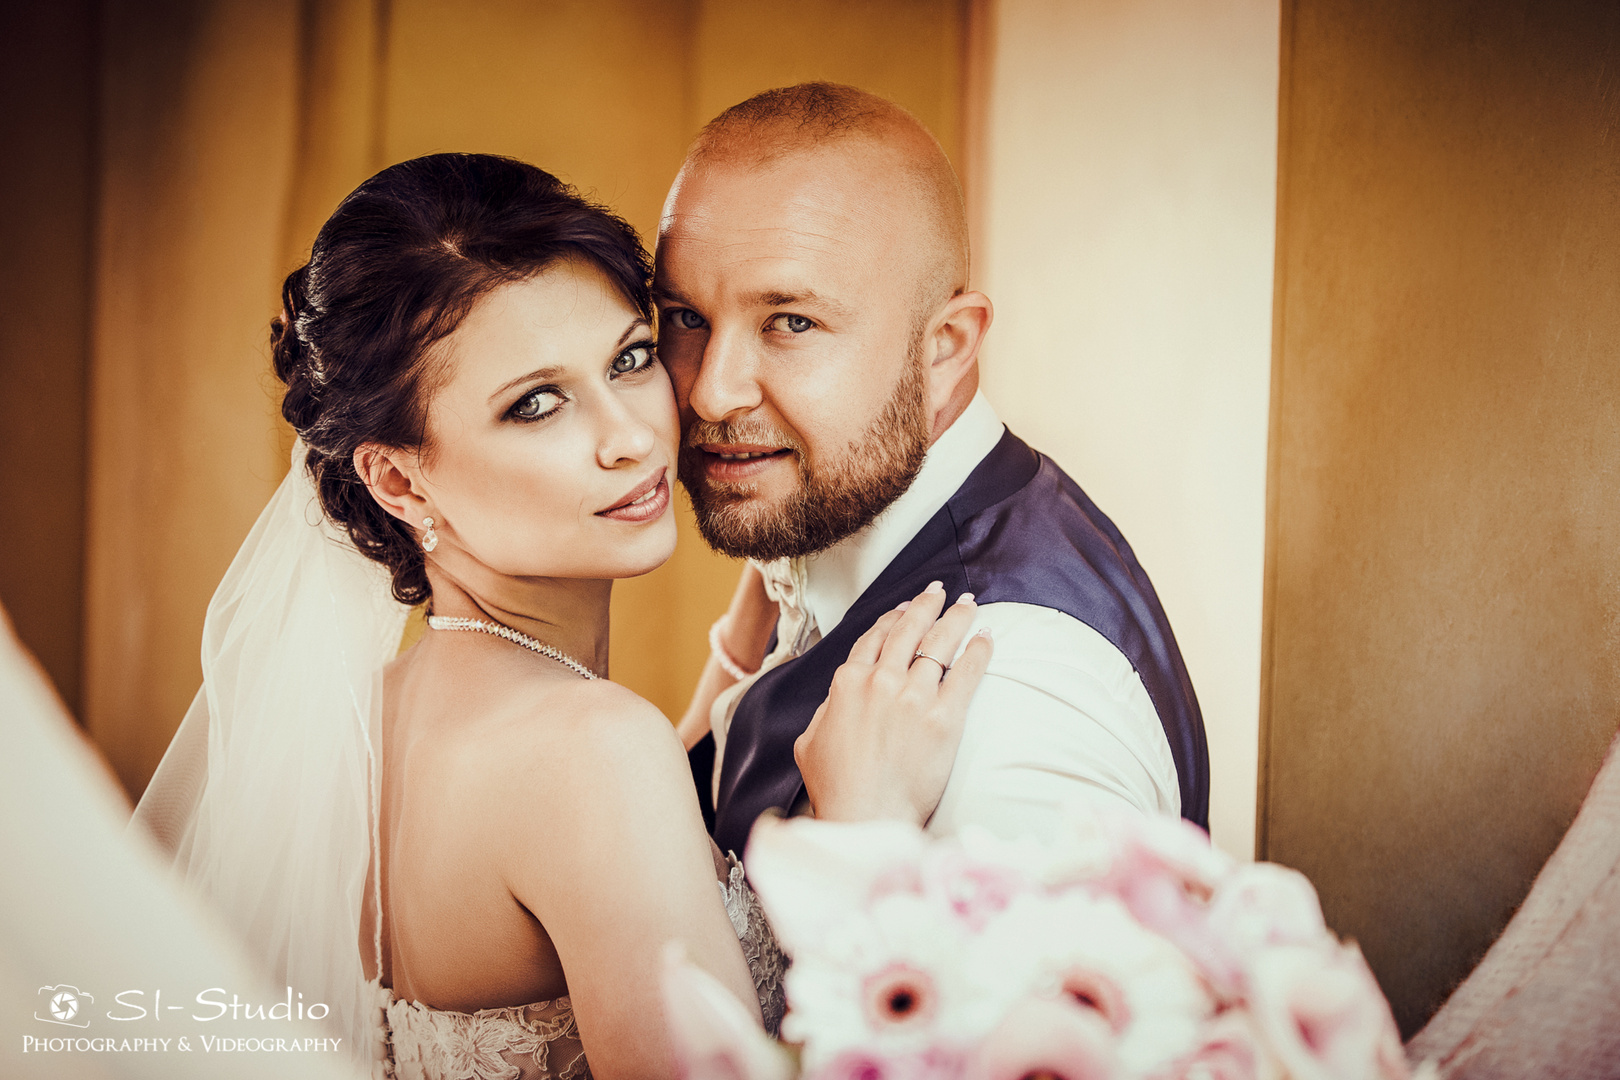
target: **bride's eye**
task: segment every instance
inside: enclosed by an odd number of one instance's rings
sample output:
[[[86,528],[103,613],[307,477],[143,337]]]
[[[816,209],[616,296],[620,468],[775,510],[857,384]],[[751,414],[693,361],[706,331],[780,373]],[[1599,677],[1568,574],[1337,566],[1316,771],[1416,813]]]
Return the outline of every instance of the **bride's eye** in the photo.
[[[610,376],[616,377],[632,373],[648,366],[656,356],[652,342],[641,342],[626,349],[617,355],[610,365]]]
[[[556,411],[566,398],[555,387],[540,387],[529,392],[519,399],[508,412],[509,416],[515,420],[528,422],[542,419]]]
[[[795,334],[799,334],[811,328],[814,324],[808,317],[792,314],[779,314],[771,318],[767,324],[767,329],[779,331],[785,331]]]

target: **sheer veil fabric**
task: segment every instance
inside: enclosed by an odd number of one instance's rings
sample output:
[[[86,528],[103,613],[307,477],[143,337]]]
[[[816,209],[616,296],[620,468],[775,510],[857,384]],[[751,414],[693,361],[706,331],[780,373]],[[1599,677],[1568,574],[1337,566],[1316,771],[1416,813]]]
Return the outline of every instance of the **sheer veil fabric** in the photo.
[[[409,609],[392,598],[388,570],[360,554],[341,528],[324,519],[299,441],[293,449],[291,469],[256,522],[209,604],[202,638],[203,683],[133,816],[173,855],[175,870],[238,931],[275,986],[287,986],[306,1008],[319,1001],[330,1008],[327,1021],[367,1069],[382,1052],[378,991],[365,977],[360,948],[363,907],[379,910],[379,895],[367,876],[379,824],[381,669],[397,652]],[[380,919],[369,946],[380,956]]]

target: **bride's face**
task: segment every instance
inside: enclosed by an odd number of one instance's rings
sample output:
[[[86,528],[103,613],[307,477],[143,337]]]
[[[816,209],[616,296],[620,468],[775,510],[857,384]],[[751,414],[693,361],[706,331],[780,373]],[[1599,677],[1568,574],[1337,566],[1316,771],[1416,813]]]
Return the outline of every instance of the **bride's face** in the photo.
[[[677,536],[670,495],[679,426],[669,379],[655,356],[651,326],[596,267],[579,259],[556,263],[534,278],[500,287],[482,299],[440,347],[444,367],[428,408],[427,447],[420,474],[441,544],[432,558],[460,578],[487,572],[517,578],[622,578],[646,573],[668,560]]]

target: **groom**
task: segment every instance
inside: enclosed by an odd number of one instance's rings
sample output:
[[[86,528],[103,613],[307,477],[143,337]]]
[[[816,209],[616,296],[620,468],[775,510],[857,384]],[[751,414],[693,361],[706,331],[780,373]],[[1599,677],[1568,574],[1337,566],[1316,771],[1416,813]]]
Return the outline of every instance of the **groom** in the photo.
[[[1006,431],[978,387],[977,353],[993,316],[989,299],[969,290],[967,233],[959,185],[938,143],[910,114],[881,98],[850,87],[814,83],[765,92],[722,113],[699,134],[669,195],[660,229],[655,290],[661,310],[660,351],[674,382],[684,432],[679,472],[710,546],[754,561],[779,609],[772,646],[760,669],[720,695],[713,707],[715,838],[722,849],[741,850],[758,813],[802,805],[804,787],[793,750],[855,640],[882,614],[940,579],[950,595],[977,593],[976,625],[992,629],[995,655],[969,710],[948,784],[927,828],[944,833],[973,822],[1005,835],[1050,834],[1066,801],[1085,791],[1147,811],[1177,813],[1207,828],[1208,758],[1200,712],[1175,640],[1150,583],[1118,530],[1055,465]]]

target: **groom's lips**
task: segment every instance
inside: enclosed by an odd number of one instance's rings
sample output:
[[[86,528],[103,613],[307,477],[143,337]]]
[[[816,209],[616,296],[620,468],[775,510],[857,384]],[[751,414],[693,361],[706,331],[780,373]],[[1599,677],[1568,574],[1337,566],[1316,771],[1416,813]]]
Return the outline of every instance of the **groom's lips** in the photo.
[[[757,444],[728,444],[702,443],[695,448],[701,452],[705,478],[717,482],[736,482],[754,479],[794,453],[790,448]]]

